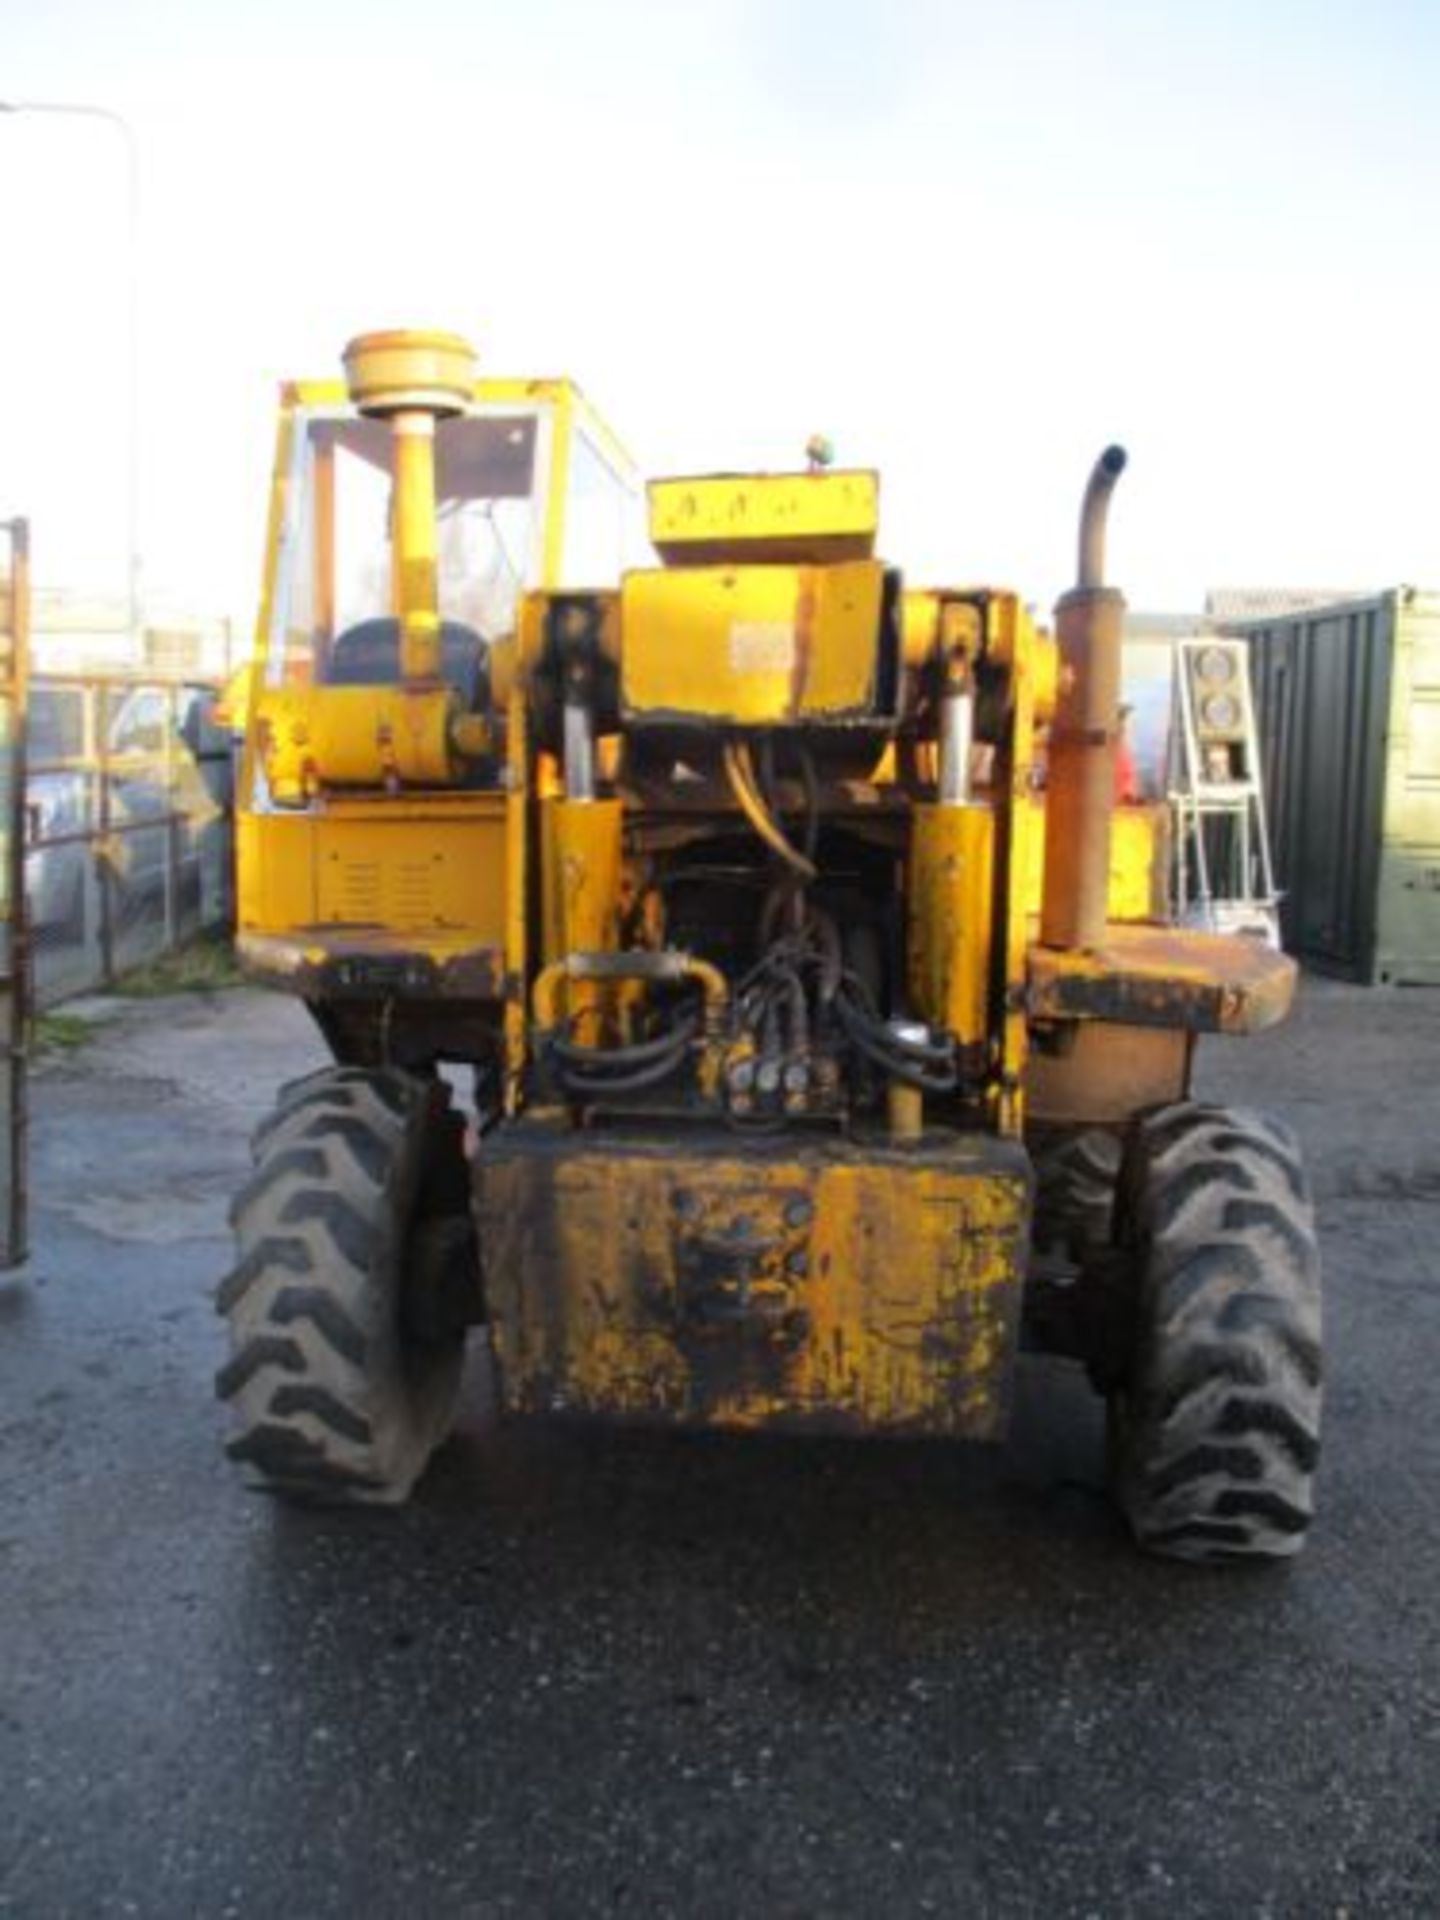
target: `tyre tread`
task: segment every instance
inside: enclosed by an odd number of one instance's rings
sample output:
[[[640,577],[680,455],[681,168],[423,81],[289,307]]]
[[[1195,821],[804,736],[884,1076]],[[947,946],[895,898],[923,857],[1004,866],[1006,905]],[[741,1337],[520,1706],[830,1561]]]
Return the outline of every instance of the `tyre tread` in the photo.
[[[237,1261],[217,1291],[217,1308],[230,1322],[232,1354],[216,1375],[216,1394],[229,1405],[237,1428],[226,1449],[269,1492],[310,1503],[395,1503],[404,1499],[449,1425],[459,1373],[460,1342],[418,1356],[405,1348],[399,1305],[409,1220],[436,1148],[457,1137],[432,1125],[439,1106],[432,1083],[394,1071],[333,1067],[288,1084],[254,1135],[255,1170],[236,1194],[231,1213],[237,1241]]]
[[[1115,1489],[1140,1546],[1189,1560],[1280,1559],[1297,1552],[1312,1517],[1322,1395],[1321,1300],[1313,1218],[1297,1147],[1287,1127],[1255,1113],[1189,1102],[1142,1117],[1133,1131],[1121,1180],[1125,1239],[1138,1255],[1141,1272],[1135,1361],[1120,1403]]]

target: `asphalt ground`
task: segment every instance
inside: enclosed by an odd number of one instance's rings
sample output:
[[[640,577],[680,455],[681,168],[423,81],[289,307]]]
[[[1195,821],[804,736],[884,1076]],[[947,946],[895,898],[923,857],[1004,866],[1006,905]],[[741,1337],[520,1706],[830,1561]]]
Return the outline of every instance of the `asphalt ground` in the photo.
[[[0,1286],[0,1911],[28,1916],[217,1915],[1427,1915],[1440,1910],[1440,994],[1306,985],[1297,1022],[1254,1043],[1216,1042],[1202,1058],[1201,1090],[1278,1111],[1300,1130],[1316,1189],[1327,1274],[1330,1360],[1321,1514],[1305,1557],[1281,1570],[1195,1570],[1137,1557],[1101,1494],[1101,1411],[1076,1373],[1058,1361],[1022,1362],[1014,1437],[1000,1451],[496,1427],[476,1367],[459,1430],[405,1512],[338,1515],[287,1511],[246,1490],[224,1457],[210,1377],[224,1350],[210,1294],[226,1263],[225,1204],[246,1165],[246,1134],[276,1085],[320,1056],[297,1008],[250,993],[116,1006],[89,1046],[46,1063],[33,1086],[33,1259]]]

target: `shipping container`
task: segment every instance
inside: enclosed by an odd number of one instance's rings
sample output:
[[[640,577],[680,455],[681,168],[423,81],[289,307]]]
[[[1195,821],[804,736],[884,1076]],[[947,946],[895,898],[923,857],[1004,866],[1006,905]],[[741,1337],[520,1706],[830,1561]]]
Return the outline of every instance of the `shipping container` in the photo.
[[[1370,598],[1261,621],[1224,624],[1248,639],[1285,946],[1318,970],[1373,984],[1440,984],[1440,594],[1404,587]]]

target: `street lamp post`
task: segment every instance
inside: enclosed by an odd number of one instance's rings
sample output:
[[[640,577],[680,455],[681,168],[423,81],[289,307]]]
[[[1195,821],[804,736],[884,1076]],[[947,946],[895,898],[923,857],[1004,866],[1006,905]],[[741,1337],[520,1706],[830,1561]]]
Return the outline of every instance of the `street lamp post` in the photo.
[[[120,134],[126,157],[127,211],[127,346],[126,375],[127,439],[127,620],[132,664],[138,664],[141,638],[141,574],[139,454],[140,408],[139,306],[139,168],[137,139],[128,121],[116,111],[100,105],[78,102],[20,101],[0,100],[0,113],[78,117],[104,121]]]

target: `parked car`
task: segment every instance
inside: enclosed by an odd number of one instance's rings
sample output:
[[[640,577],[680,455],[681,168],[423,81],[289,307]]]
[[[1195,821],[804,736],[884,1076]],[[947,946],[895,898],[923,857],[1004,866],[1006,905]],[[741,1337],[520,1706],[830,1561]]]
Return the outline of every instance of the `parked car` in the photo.
[[[214,719],[215,692],[210,687],[144,685],[112,691],[98,723],[107,755],[105,809],[101,805],[99,765],[93,741],[87,742],[86,706],[96,695],[81,686],[38,682],[32,688],[28,718],[25,876],[32,928],[40,938],[80,940],[85,931],[88,878],[102,820],[109,821],[108,866],[112,915],[122,923],[155,913],[164,896],[174,814],[181,817],[174,833],[178,908],[193,912],[201,906],[204,843],[230,805],[233,779],[231,737]]]
[[[91,848],[86,837],[93,826],[91,777],[80,768],[63,764],[81,759],[85,751],[83,694],[79,688],[39,685],[33,687],[29,704],[25,806],[25,885],[32,929],[40,936],[80,939],[84,932],[87,874]]]
[[[179,907],[194,912],[201,903],[200,851],[202,840],[231,802],[232,764],[229,734],[214,722],[215,691],[211,688],[143,686],[128,690],[114,707],[108,725],[108,749],[113,765],[109,778],[109,818],[113,841],[111,859],[117,887],[120,918],[147,911],[163,896],[167,863],[171,856],[168,824],[173,814],[181,816],[175,837]]]

